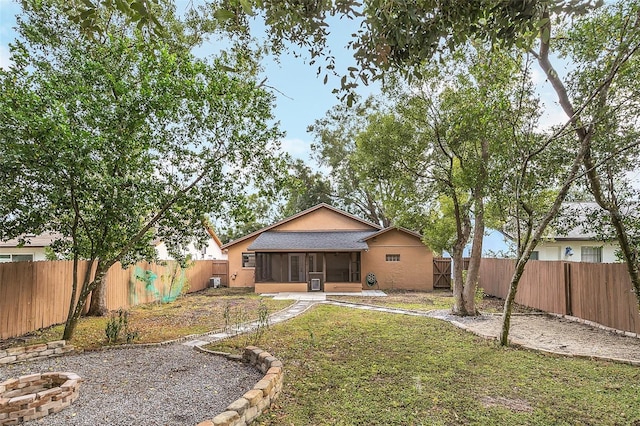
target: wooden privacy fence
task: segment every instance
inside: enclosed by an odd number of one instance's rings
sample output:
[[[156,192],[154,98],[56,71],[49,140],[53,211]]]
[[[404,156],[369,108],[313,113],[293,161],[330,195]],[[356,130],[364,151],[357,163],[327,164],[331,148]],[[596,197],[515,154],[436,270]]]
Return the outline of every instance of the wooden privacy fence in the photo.
[[[640,316],[637,300],[627,272],[626,265],[621,263],[611,264],[551,261],[529,261],[521,278],[515,300],[519,304],[549,312],[573,316],[598,323],[612,328],[636,333],[640,333]],[[515,268],[514,260],[507,259],[488,259],[482,259],[480,271],[479,285],[486,294],[502,298],[506,298],[511,277]]]
[[[15,337],[38,329],[65,322],[67,317],[72,288],[73,261],[43,261],[39,262],[0,263],[0,339]],[[106,302],[108,310],[127,309],[138,304],[160,301],[170,302],[183,292],[195,292],[208,287],[211,276],[220,276],[223,285],[229,280],[225,277],[227,261],[196,260],[187,270],[181,268],[173,261],[162,264],[151,264],[143,261],[124,270],[119,263],[108,270],[106,277]],[[88,263],[84,261],[80,263],[80,272],[86,271]]]

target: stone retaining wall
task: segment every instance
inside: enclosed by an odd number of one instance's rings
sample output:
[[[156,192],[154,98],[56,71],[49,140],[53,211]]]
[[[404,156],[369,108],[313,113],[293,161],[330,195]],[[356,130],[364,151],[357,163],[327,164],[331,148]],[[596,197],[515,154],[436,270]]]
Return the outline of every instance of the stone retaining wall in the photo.
[[[219,414],[212,419],[199,423],[198,426],[243,426],[251,423],[276,400],[282,389],[283,379],[282,362],[267,352],[253,346],[250,346],[244,349],[243,360],[253,365],[260,371],[265,374],[263,378],[254,385],[254,387],[228,406],[225,411]]]
[[[73,373],[62,373],[51,372],[47,373],[26,375],[0,383],[0,425],[15,425],[27,421],[41,418],[50,414],[59,412],[77,399],[78,395],[78,389],[82,380],[79,376]]]
[[[0,350],[0,364],[11,364],[26,361],[34,361],[62,355],[73,350],[73,345],[67,345],[65,340],[60,340],[47,343],[38,344],[27,346],[10,348],[2,350]]]

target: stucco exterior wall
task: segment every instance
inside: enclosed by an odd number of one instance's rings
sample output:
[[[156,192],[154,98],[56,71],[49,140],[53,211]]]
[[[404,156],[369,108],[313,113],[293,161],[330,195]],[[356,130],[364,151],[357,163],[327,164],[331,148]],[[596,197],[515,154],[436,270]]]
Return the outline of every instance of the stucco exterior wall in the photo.
[[[294,292],[308,292],[307,283],[255,283],[255,292],[260,294],[265,293]]]
[[[387,289],[397,289],[429,291],[433,289],[433,253],[418,238],[397,230],[392,230],[372,239],[368,240],[369,250],[362,253],[362,288],[367,289],[366,274],[373,272],[376,276],[378,284],[372,288]],[[386,261],[387,254],[400,255],[400,261]]]
[[[602,247],[602,263],[615,263],[620,262],[615,253],[619,246],[615,243],[606,243],[595,241],[555,241],[551,242],[544,242],[538,245],[534,250],[538,252],[539,260],[557,260],[582,262],[581,253],[581,247]],[[573,256],[565,256],[566,247],[571,247],[573,252]]]
[[[322,208],[311,212],[305,215],[288,222],[282,224],[272,229],[274,231],[315,231],[346,230],[374,230],[376,229],[361,222],[328,209]]]
[[[246,249],[254,242],[258,235],[240,242],[228,248],[229,287],[255,287],[255,268],[242,268],[242,252],[250,252]]]
[[[328,283],[324,282],[324,292],[360,292],[362,289],[362,283],[351,283],[347,282],[343,283]]]

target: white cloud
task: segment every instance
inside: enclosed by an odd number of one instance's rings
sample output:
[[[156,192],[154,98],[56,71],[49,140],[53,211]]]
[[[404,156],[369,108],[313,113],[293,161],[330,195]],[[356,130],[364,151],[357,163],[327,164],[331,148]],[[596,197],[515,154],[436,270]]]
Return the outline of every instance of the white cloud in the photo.
[[[306,162],[309,160],[311,152],[310,143],[301,139],[293,138],[295,139],[284,139],[281,144],[282,144],[282,149],[293,157],[299,159],[301,159]]]

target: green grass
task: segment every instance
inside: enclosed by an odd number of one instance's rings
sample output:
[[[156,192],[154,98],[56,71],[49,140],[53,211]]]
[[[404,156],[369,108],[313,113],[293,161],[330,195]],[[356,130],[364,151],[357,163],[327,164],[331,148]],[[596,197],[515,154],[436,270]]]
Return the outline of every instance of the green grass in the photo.
[[[546,425],[626,425],[640,424],[640,368],[619,364],[544,355],[532,351],[499,347],[495,343],[481,339],[438,320],[372,312],[322,305],[296,319],[271,327],[260,346],[283,360],[285,367],[285,387],[276,407],[260,418],[261,424],[270,425]],[[220,350],[234,346],[232,340],[213,348]]]
[[[203,291],[186,295],[173,302],[165,304],[155,303],[140,305],[130,309],[129,325],[131,329],[138,331],[140,337],[133,343],[150,343],[166,341],[193,334],[200,334],[223,328],[225,324],[223,314],[226,304],[230,306],[233,312],[242,312],[244,319],[255,320],[261,299],[271,313],[278,311],[293,303],[293,301],[277,300],[262,298],[250,289],[227,288],[215,289],[210,288]],[[105,317],[82,317],[78,323],[74,338],[70,341],[77,349],[96,349],[106,344],[105,329],[109,316]],[[19,339],[10,339],[6,342],[0,341],[0,347],[18,346],[62,339],[61,338],[65,325],[57,325],[31,333]]]
[[[341,296],[330,296],[331,299],[347,302],[361,303],[366,304],[388,307],[424,311],[446,309],[450,309],[453,304],[453,298],[450,291],[439,291],[425,292],[397,290],[384,290],[387,296],[381,297]]]

